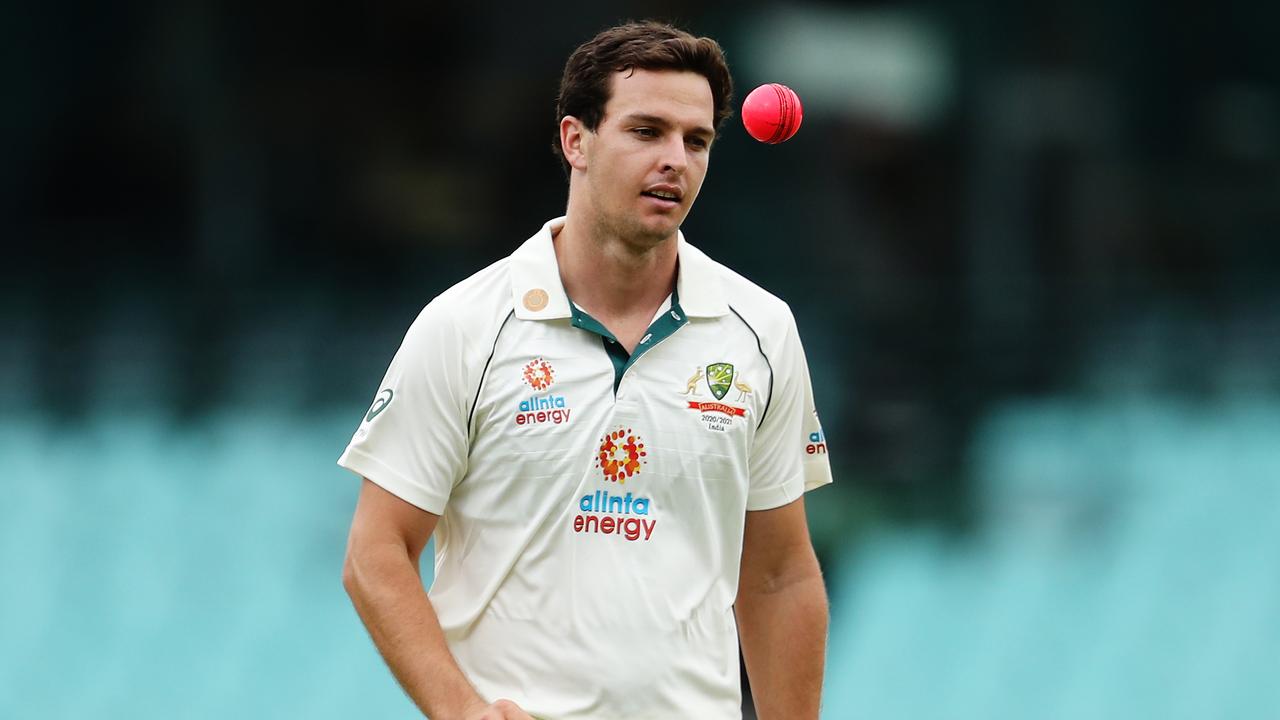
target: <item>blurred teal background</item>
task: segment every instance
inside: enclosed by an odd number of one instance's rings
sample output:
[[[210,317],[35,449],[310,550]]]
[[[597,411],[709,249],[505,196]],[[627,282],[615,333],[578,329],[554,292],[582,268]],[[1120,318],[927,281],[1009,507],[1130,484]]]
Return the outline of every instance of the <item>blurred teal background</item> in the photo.
[[[806,103],[801,132],[782,147],[754,144],[731,117],[685,231],[690,240],[792,303],[805,341],[838,482],[808,497],[813,535],[830,587],[832,619],[824,719],[1280,718],[1280,198],[1280,58],[1272,42],[1280,6],[1234,2],[1182,9],[1154,3],[620,3],[575,11],[501,2],[488,12],[399,1],[363,8],[272,1],[245,6],[189,0],[165,4],[11,4],[0,11],[6,50],[0,201],[5,254],[0,270],[0,718],[412,718],[416,713],[381,662],[340,586],[341,562],[359,480],[334,466],[412,317],[437,292],[505,254],[563,208],[565,183],[550,149],[558,72],[574,45],[626,17],[665,17],[722,41],[741,97],[762,82],[788,83]]]

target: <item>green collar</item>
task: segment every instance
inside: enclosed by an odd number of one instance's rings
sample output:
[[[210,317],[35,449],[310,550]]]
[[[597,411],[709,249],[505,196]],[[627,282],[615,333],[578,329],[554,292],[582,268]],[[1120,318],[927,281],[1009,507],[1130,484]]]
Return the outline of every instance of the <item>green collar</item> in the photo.
[[[679,303],[678,289],[673,289],[671,296],[671,306],[652,322],[633,353],[629,354],[612,333],[601,323],[570,301],[572,320],[574,326],[601,336],[604,348],[611,360],[615,371],[614,392],[616,394],[625,371],[630,367],[646,352],[671,335],[689,321]]]

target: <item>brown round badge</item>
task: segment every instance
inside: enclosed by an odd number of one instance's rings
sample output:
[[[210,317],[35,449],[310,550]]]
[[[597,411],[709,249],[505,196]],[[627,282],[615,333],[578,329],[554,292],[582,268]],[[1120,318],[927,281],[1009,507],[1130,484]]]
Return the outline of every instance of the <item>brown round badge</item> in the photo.
[[[539,288],[528,290],[523,297],[523,305],[530,311],[536,312],[542,310],[547,306],[549,298],[546,291]]]

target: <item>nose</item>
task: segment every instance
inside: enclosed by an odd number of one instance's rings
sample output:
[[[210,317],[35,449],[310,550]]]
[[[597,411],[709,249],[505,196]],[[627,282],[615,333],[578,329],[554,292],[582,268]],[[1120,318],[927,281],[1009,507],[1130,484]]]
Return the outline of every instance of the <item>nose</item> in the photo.
[[[671,133],[662,144],[660,160],[663,173],[679,175],[683,173],[687,166],[686,148],[682,138],[677,134]]]

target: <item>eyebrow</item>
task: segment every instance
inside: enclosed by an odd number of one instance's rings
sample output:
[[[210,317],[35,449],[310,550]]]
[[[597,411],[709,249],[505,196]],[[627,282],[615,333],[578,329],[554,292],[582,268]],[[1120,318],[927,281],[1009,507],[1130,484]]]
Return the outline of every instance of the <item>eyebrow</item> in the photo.
[[[662,117],[645,113],[631,113],[622,118],[623,123],[640,123],[658,126],[664,128],[670,128],[674,124]],[[711,128],[703,126],[697,126],[692,129],[692,134],[700,136],[708,140],[714,139],[715,133]]]

